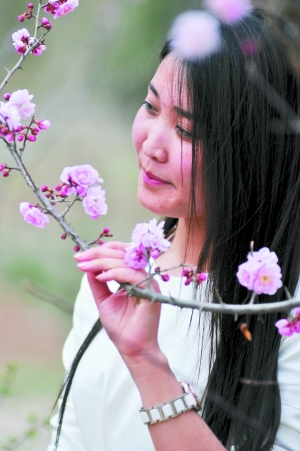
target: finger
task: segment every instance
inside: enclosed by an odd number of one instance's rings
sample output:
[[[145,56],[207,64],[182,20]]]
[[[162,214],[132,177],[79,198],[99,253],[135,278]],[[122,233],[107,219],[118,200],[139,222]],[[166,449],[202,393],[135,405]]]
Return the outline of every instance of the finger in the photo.
[[[122,259],[124,259],[125,243],[121,243],[124,244],[124,249],[120,248],[116,248],[110,247],[103,245],[95,247],[83,252],[78,253],[74,255],[75,260],[79,262],[82,261],[86,261],[102,257],[103,256],[114,257]]]
[[[101,283],[100,281],[96,280],[96,277],[98,273],[88,273],[87,276],[90,287],[93,293],[93,295],[97,303],[101,302],[112,294],[112,293],[105,282]]]
[[[106,271],[112,268],[116,268],[121,267],[127,268],[126,262],[125,262],[124,258],[114,258],[104,257],[102,258],[97,258],[92,260],[79,262],[77,265],[78,269],[84,272],[93,272]]]
[[[144,280],[148,278],[148,274],[144,271],[139,271],[126,267],[119,267],[117,268],[113,268],[108,270],[101,274],[99,274],[95,277],[98,281],[102,282],[106,282],[114,280],[120,283],[128,283],[134,285],[138,285],[140,289],[147,287],[148,280]],[[152,290],[159,293],[160,291],[159,286],[156,280],[152,278],[150,282]]]

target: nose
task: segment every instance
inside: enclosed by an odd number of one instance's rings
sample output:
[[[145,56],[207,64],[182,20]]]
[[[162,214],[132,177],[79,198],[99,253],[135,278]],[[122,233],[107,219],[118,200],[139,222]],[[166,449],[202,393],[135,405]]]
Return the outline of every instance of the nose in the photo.
[[[165,131],[158,129],[151,128],[148,132],[147,136],[143,143],[142,149],[144,154],[149,158],[154,159],[161,163],[167,162],[168,158],[168,147],[169,140],[168,135]]]

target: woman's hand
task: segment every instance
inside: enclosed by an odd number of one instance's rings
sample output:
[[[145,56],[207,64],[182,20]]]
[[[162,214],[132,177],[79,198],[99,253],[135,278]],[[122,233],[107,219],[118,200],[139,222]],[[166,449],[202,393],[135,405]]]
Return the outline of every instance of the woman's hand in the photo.
[[[89,283],[98,308],[101,321],[107,333],[118,349],[123,358],[128,359],[154,354],[158,352],[157,334],[161,307],[159,303],[151,305],[150,301],[141,299],[136,304],[136,298],[129,297],[123,288],[115,293],[110,292],[106,282],[114,280],[120,283],[137,284],[149,276],[145,270],[135,270],[127,266],[124,259],[124,252],[128,244],[119,242],[110,242],[75,255],[80,270],[87,273]],[[151,279],[151,289],[159,293],[158,283]],[[140,287],[146,287],[144,282]]]

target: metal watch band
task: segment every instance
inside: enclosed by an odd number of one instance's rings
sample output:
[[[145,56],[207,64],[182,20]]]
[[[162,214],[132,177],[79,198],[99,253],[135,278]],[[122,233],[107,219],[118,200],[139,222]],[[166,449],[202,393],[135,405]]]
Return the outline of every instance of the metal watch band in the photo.
[[[141,417],[144,424],[152,425],[175,417],[181,414],[193,409],[196,411],[200,411],[200,402],[187,382],[183,381],[179,383],[182,385],[184,392],[182,395],[160,404],[146,408],[141,408],[139,412],[140,412]]]

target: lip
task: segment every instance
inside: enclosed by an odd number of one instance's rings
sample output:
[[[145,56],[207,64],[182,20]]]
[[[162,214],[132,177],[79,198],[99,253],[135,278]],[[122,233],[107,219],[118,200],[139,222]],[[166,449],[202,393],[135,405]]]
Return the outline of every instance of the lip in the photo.
[[[143,181],[147,184],[151,186],[160,186],[168,184],[169,183],[159,178],[150,172],[146,171],[143,168]]]

